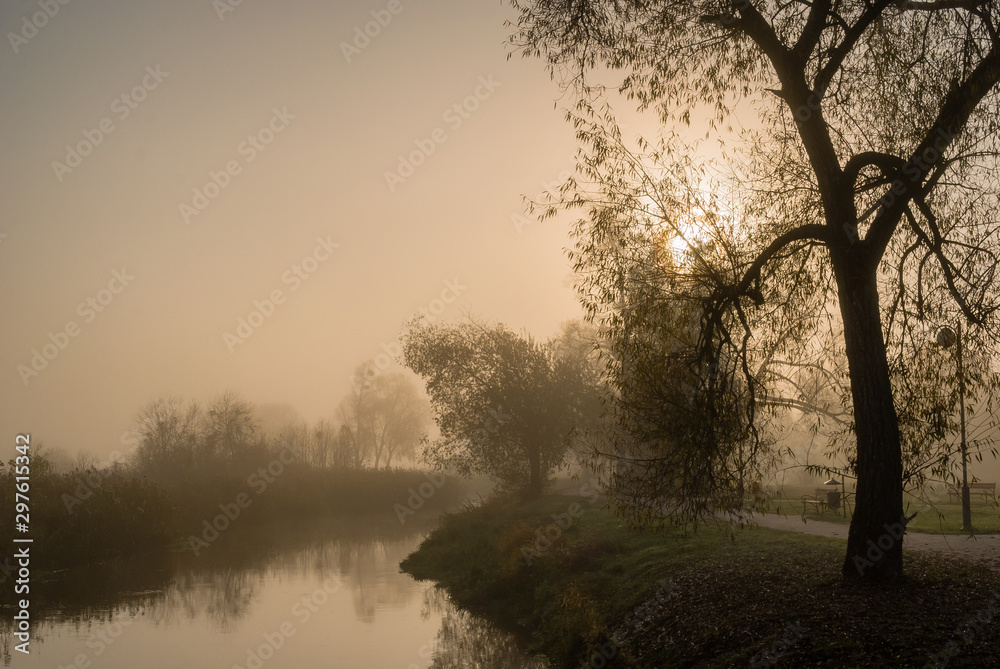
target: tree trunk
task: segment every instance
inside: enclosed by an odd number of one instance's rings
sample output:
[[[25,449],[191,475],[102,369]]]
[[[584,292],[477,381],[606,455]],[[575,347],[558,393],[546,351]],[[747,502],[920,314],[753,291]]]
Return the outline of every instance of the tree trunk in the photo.
[[[902,464],[898,419],[895,409],[880,315],[875,263],[860,261],[861,248],[834,258],[852,390],[857,448],[857,490],[854,514],[850,525],[846,558],[843,567],[843,575],[846,580],[883,583],[902,576],[902,540],[905,523],[902,507]]]
[[[540,496],[543,491],[543,486],[540,457],[541,457],[540,448],[536,445],[530,443],[526,449],[527,456],[529,463],[529,479],[527,488],[525,492],[525,497],[529,499],[534,499]]]

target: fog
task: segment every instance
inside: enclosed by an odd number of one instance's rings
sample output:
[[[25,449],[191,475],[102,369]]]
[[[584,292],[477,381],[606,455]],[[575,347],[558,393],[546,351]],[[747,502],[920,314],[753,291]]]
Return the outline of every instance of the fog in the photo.
[[[177,396],[204,401],[231,387],[255,404],[289,404],[308,421],[329,417],[359,362],[392,351],[403,323],[423,311],[442,320],[478,312],[546,338],[580,310],[567,283],[566,226],[524,219],[521,195],[535,196],[572,166],[574,136],[553,104],[558,94],[539,63],[506,58],[508,7],[487,3],[403,3],[386,10],[385,3],[213,2],[60,4],[54,16],[29,27],[36,3],[6,3],[0,11],[3,30],[30,37],[7,38],[0,66],[4,211],[0,240],[3,326],[2,424],[71,453],[82,449],[103,456],[120,447],[135,412],[153,397]]]
[[[539,669],[544,666],[947,666],[988,666],[1000,641],[1000,516],[997,495],[996,275],[995,170],[1000,10],[991,3],[693,3],[244,0],[21,0],[0,5],[0,181],[4,204],[0,228],[0,423],[5,427],[0,472],[0,665],[21,668],[360,667]]]

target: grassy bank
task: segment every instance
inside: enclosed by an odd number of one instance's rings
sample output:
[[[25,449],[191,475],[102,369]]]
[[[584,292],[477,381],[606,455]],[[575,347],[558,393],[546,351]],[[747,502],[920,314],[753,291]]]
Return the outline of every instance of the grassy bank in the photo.
[[[611,514],[586,497],[550,496],[528,504],[501,500],[447,518],[401,566],[415,577],[440,582],[458,604],[530,634],[534,651],[547,654],[558,667],[860,667],[995,666],[995,648],[1000,639],[1000,593],[1000,576],[953,562],[906,553],[907,580],[894,589],[851,589],[839,583],[845,545],[842,541],[763,529],[728,534],[706,527],[693,534],[638,534],[625,531]]]

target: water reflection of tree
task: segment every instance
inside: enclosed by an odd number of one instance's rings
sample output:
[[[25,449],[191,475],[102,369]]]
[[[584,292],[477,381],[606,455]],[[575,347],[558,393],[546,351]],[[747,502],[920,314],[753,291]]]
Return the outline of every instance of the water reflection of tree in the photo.
[[[543,660],[526,657],[521,651],[514,637],[479,617],[451,606],[443,617],[431,669],[543,669],[548,666]]]
[[[209,587],[206,609],[206,615],[224,633],[229,633],[237,629],[237,623],[247,615],[257,591],[257,579],[251,577],[250,573],[229,569],[219,573],[213,574],[212,587]]]
[[[190,621],[206,620],[217,632],[233,632],[249,616],[266,580],[312,577],[318,585],[333,575],[350,591],[356,616],[361,621],[373,623],[380,610],[405,606],[414,597],[422,596],[421,617],[425,620],[441,617],[442,623],[436,642],[432,669],[541,669],[545,663],[524,658],[511,636],[477,617],[455,608],[443,591],[420,584],[398,572],[398,565],[420,539],[390,540],[357,536],[347,539],[318,539],[314,544],[280,552],[271,552],[254,562],[244,559],[228,565],[221,558],[208,563],[182,558],[164,584],[164,572],[157,570],[144,581],[135,574],[117,584],[107,577],[99,582],[118,585],[111,600],[107,591],[88,600],[82,590],[73,596],[74,609],[46,609],[37,622],[33,621],[33,641],[43,642],[47,631],[66,622],[89,631],[121,618],[141,618],[155,625],[169,625],[179,619]],[[5,668],[11,666],[13,649],[11,620],[0,617],[0,654]]]
[[[139,617],[155,625],[169,625],[178,620],[203,621],[222,634],[235,631],[243,620],[251,616],[254,604],[267,581],[294,578],[314,580],[318,588],[330,576],[341,580],[345,595],[350,592],[358,620],[373,623],[379,610],[402,607],[425,588],[397,570],[399,562],[419,544],[421,531],[410,527],[401,528],[397,523],[365,523],[360,520],[338,521],[327,526],[309,525],[275,528],[220,540],[197,555],[184,552],[77,569],[39,583],[39,598],[33,603],[33,641],[43,642],[42,633],[48,627],[69,623],[79,630],[126,616]],[[0,647],[0,657],[14,653],[6,620],[7,625]]]
[[[223,634],[235,631],[238,622],[247,615],[257,592],[258,579],[248,572],[228,569],[212,574],[208,585],[204,603],[206,616]]]
[[[0,619],[0,657],[5,668],[11,666],[13,653],[16,645],[21,642],[14,637],[15,629],[14,621],[11,619],[14,614],[14,610],[10,610],[10,619],[5,612]],[[53,627],[53,621],[39,621],[31,619],[31,636],[29,648],[36,649],[38,645],[44,642]]]
[[[454,608],[445,590],[437,587],[429,587],[424,592],[421,613],[422,620],[427,620],[433,615],[442,615]]]
[[[267,532],[250,534],[254,541],[245,543],[239,541],[211,547],[198,561],[191,561],[191,568],[210,562],[215,570],[230,565],[241,567],[264,578],[271,576],[308,576],[317,578],[317,586],[332,575],[341,579],[345,588],[350,588],[356,617],[363,622],[374,623],[378,610],[403,606],[421,590],[420,586],[398,571],[398,564],[416,547],[424,531],[415,526],[401,527],[394,519],[390,524],[381,519],[340,519],[322,528],[313,523],[301,526],[293,524],[286,528],[271,527]]]
[[[13,632],[13,623],[5,618],[0,618],[0,657],[2,657],[4,667],[10,666],[11,662],[11,646],[10,642]]]
[[[293,551],[269,554],[264,561],[236,566],[213,565],[210,569],[198,568],[198,563],[192,563],[178,570],[174,582],[159,601],[150,606],[148,613],[154,622],[165,623],[178,614],[192,621],[203,614],[220,632],[232,632],[249,613],[262,581],[277,577],[315,577],[318,587],[330,576],[338,577],[351,592],[355,614],[363,622],[374,623],[379,610],[404,606],[422,587],[398,572],[398,564],[413,548],[413,541],[386,541],[374,538],[363,538],[322,542]]]
[[[403,607],[420,589],[411,579],[398,573],[398,565],[412,549],[410,542],[392,542],[373,540],[341,545],[340,573],[349,574],[348,582],[351,587],[355,614],[359,621],[374,623],[377,611],[381,609]]]
[[[172,584],[157,596],[146,601],[137,613],[155,625],[169,625],[179,617],[191,621],[197,620],[203,616],[212,625],[214,630],[223,633],[229,633],[238,629],[238,623],[250,613],[253,602],[257,595],[260,579],[258,575],[243,569],[233,568],[218,568],[210,570],[188,571],[178,572]]]
[[[445,591],[438,588],[426,588],[421,613],[423,619],[438,615],[442,617],[441,628],[437,636],[431,669],[543,669],[548,666],[544,660],[526,657],[521,650],[516,638],[480,617],[458,608],[453,604]]]

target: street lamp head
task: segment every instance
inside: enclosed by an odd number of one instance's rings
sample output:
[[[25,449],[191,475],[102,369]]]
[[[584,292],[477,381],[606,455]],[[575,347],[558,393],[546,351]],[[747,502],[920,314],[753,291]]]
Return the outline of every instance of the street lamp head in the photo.
[[[941,328],[937,331],[936,338],[937,343],[942,347],[947,348],[955,344],[957,340],[957,336],[955,332],[952,328],[946,326]]]

